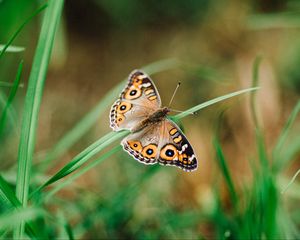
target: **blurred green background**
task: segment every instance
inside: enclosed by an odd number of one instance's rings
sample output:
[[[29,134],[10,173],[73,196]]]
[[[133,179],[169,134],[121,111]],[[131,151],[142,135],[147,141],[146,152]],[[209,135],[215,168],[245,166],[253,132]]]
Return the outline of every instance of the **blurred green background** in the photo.
[[[66,0],[57,32],[44,90],[39,118],[35,151],[32,168],[30,192],[34,191],[89,145],[109,132],[109,108],[118,94],[113,99],[104,97],[134,69],[147,68],[158,88],[163,102],[167,104],[178,81],[182,83],[171,108],[184,110],[215,97],[252,86],[255,60],[260,61],[258,72],[258,84],[261,88],[255,95],[256,109],[251,109],[249,94],[226,101],[203,110],[196,115],[187,117],[180,122],[198,157],[199,165],[197,172],[187,173],[175,168],[140,164],[123,151],[119,151],[95,166],[55,194],[47,195],[55,186],[62,186],[68,177],[57,182],[29,201],[29,206],[37,206],[48,213],[31,221],[38,227],[39,236],[47,238],[106,239],[291,239],[300,238],[299,178],[295,178],[289,189],[281,193],[300,167],[300,129],[297,104],[300,94],[300,2],[296,0],[231,0],[227,1],[215,0],[144,0]],[[19,52],[6,52],[0,59],[0,166],[1,174],[14,192],[16,183],[18,147],[25,96],[44,11],[28,21],[11,45],[26,48]],[[0,5],[0,45],[5,45],[21,25],[45,2],[36,0],[1,0]],[[9,108],[4,113],[21,60],[24,61],[21,79]],[[93,117],[89,124],[85,116],[100,105],[105,105],[105,112]],[[11,228],[0,229],[0,236],[4,238],[11,237]],[[2,202],[0,208],[0,214],[7,214],[12,209]],[[258,126],[253,120],[256,111]],[[68,135],[73,128],[74,135]],[[295,114],[289,118],[294,109]]]

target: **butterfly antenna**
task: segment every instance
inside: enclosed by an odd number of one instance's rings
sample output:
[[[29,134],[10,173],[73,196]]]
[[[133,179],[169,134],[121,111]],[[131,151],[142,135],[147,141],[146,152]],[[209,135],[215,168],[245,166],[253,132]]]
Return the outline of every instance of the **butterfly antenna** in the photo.
[[[173,100],[178,89],[181,84],[181,82],[178,82],[178,83],[174,91],[170,101],[168,105],[170,107]]]

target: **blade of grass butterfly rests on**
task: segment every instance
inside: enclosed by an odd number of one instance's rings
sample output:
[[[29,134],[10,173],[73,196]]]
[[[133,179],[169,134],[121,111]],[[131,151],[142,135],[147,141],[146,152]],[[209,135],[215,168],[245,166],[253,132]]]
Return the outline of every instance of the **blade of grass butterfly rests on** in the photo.
[[[27,208],[23,208],[13,209],[12,211],[2,214],[2,216],[0,216],[0,230],[5,230],[9,228],[11,229],[22,222],[23,221],[28,221],[36,219],[38,217],[42,216],[44,213],[41,209],[28,207]]]
[[[2,207],[5,207],[5,205],[7,209],[12,209],[12,208],[16,209],[21,207],[21,203],[20,202],[16,197],[14,192],[9,185],[9,184],[0,174],[0,202]],[[25,227],[26,231],[27,234],[31,237],[35,237],[39,236],[32,223],[27,223]]]
[[[1,44],[0,45],[0,51],[3,51],[5,49],[6,52],[14,53],[19,52],[21,52],[25,50],[25,49],[24,47],[14,46],[8,46]]]
[[[10,52],[13,48],[15,50],[16,47],[10,46],[15,39],[21,31],[33,18],[44,10],[47,6],[47,4],[44,4],[39,8],[31,15],[21,24],[17,30],[10,39],[6,45],[1,45],[0,52],[0,59],[4,54],[10,47]]]
[[[75,180],[100,163],[117,152],[122,150],[121,144],[117,146],[102,155],[91,163],[84,166],[75,173],[73,174],[68,178],[64,181],[59,184],[56,185],[52,190],[48,192],[45,198],[48,199],[62,189],[73,182]]]
[[[288,119],[285,124],[280,134],[273,150],[272,157],[273,155],[273,171],[274,169],[276,173],[277,172],[284,167],[286,162],[280,160],[282,159],[280,155],[281,153],[282,148],[285,142],[293,124],[295,121],[300,111],[300,101],[298,101],[298,102],[294,108]]]
[[[26,95],[22,122],[19,148],[16,193],[17,197],[21,202],[23,207],[27,206],[29,186],[30,183],[31,167],[34,151],[37,125],[40,106],[43,93],[43,88],[46,77],[49,61],[53,45],[55,34],[62,11],[64,0],[50,0],[48,3],[48,8],[46,9],[36,50],[29,78],[28,86]],[[24,223],[22,223],[14,230],[14,237],[18,239],[24,238]]]
[[[204,108],[214,104],[230,98],[243,94],[249,92],[254,91],[259,89],[259,87],[252,87],[254,88],[249,88],[245,89],[221,96],[205,102],[197,105],[183,112],[176,115],[177,116],[170,117],[172,120],[177,121],[182,118],[187,116],[200,110]]]
[[[123,131],[121,132],[111,132],[107,134],[88,147],[79,154],[74,158],[45,183],[32,193],[31,196],[32,197],[47,186],[57,181],[73,172],[79,168],[84,164],[91,158],[96,154],[101,151],[115,141],[120,139],[124,137],[130,133],[127,131]],[[199,110],[213,104],[232,97],[251,91],[257,90],[259,88],[250,88],[231,93],[217,98],[213,99],[189,109],[171,118],[177,121],[182,118],[189,115],[191,113]]]
[[[88,113],[70,130],[64,135],[46,155],[42,162],[41,167],[41,171],[45,170],[52,161],[56,160],[60,157],[86,133],[98,120],[103,113],[110,105],[116,98],[120,93],[124,87],[127,79],[124,80],[107,93],[92,110]],[[141,68],[145,71],[150,75],[166,70],[176,67],[179,63],[173,59],[166,59],[148,65]]]
[[[31,196],[33,196],[47,186],[57,181],[73,172],[79,168],[89,160],[89,159],[102,150],[113,143],[115,141],[129,134],[129,131],[123,131],[121,132],[111,132],[107,134],[88,147],[76,156],[67,164],[59,171],[45,183],[36,190],[33,192]]]
[[[2,135],[3,129],[4,129],[7,118],[7,114],[9,107],[10,107],[13,100],[17,92],[19,85],[20,82],[23,65],[23,61],[21,61],[18,68],[16,77],[12,87],[8,98],[5,106],[0,117],[0,136]]]

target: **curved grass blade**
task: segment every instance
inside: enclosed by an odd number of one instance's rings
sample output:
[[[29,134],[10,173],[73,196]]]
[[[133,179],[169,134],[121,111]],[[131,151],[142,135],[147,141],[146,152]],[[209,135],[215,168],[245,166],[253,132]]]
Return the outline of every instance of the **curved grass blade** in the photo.
[[[245,89],[238,91],[219,97],[213,99],[205,102],[189,109],[171,118],[175,121],[177,121],[180,119],[196,112],[204,108],[214,104],[230,98],[249,92],[254,91],[259,89],[259,87],[255,87],[251,88]]]
[[[107,93],[91,111],[84,117],[67,133],[60,139],[57,143],[46,155],[45,159],[42,160],[42,165],[41,170],[45,170],[49,163],[56,159],[60,157],[73,145],[96,123],[100,116],[116,98],[123,89],[127,79],[126,79],[120,83]],[[150,75],[169,69],[173,68],[178,65],[177,61],[173,59],[165,59],[167,60],[162,60],[148,65],[141,68],[145,71]]]
[[[262,57],[261,56],[257,56],[254,61],[252,69],[252,87],[256,87],[258,86],[259,76],[259,69],[262,59]],[[256,111],[256,101],[255,103],[256,97],[256,93],[255,91],[250,94],[250,102],[252,114],[254,124],[255,124],[256,129],[259,129],[259,124]]]
[[[44,10],[47,6],[47,4],[44,4],[39,8],[30,16],[24,21],[13,35],[6,45],[4,45],[4,46],[0,52],[0,59],[8,49],[10,45],[11,45],[14,40],[25,26],[37,15]]]
[[[83,151],[75,157],[72,161],[67,164],[59,171],[45,183],[34,192],[33,192],[31,196],[33,196],[47,186],[59,180],[73,172],[79,168],[84,164],[91,158],[96,154],[108,146],[115,141],[129,134],[129,132],[127,131],[123,131],[121,132],[111,132],[107,134],[103,137],[98,140]]]
[[[298,102],[294,108],[288,119],[285,124],[282,130],[272,153],[274,162],[273,169],[276,171],[280,170],[284,165],[281,162],[280,154],[285,141],[286,141],[288,135],[292,126],[296,119],[300,111],[300,101],[298,101]]]
[[[121,145],[118,145],[106,153],[105,153],[99,157],[99,158],[87,165],[82,167],[82,168],[72,175],[70,177],[60,184],[54,187],[51,191],[47,193],[46,199],[49,198],[65,187],[70,184],[75,180],[97,165],[102,162],[106,159],[122,149]]]
[[[4,129],[7,117],[7,112],[17,92],[19,85],[22,71],[23,67],[23,61],[21,61],[18,68],[16,77],[11,90],[5,106],[2,112],[0,119],[0,136],[2,135],[3,129]]]
[[[261,128],[258,120],[256,106],[256,92],[252,92],[250,96],[250,100],[251,116],[252,116],[255,127],[255,132],[256,138],[257,148],[259,159],[264,170],[265,169],[266,169],[268,165],[268,157],[266,151],[264,136],[261,130]],[[261,56],[257,56],[254,61],[252,69],[252,87],[256,87],[258,85],[259,77],[259,69],[261,62],[262,58]]]
[[[25,103],[21,131],[18,159],[18,168],[17,181],[16,194],[23,207],[27,207],[29,185],[30,183],[31,167],[35,145],[35,141],[39,110],[43,92],[43,88],[45,80],[54,39],[55,34],[62,11],[63,4],[63,0],[51,0],[45,14],[37,47],[29,79],[28,87],[25,99]],[[15,229],[14,236],[15,238],[20,239],[24,238],[24,222]]]
[[[213,142],[213,143],[216,153],[216,158],[217,162],[225,180],[227,187],[229,191],[231,201],[233,205],[234,210],[237,210],[238,199],[237,195],[232,179],[230,172],[228,168],[227,162],[224,155],[222,148],[219,141],[218,140],[216,136]]]
[[[33,196],[39,191],[40,191],[47,186],[70,174],[79,168],[84,164],[91,158],[98,153],[115,141],[124,137],[130,133],[127,130],[122,132],[111,132],[106,135],[91,145],[79,154],[70,162],[66,165],[57,173],[44,184],[35,191],[31,196]],[[257,90],[259,88],[249,88],[222,96],[198,105],[183,112],[173,117],[177,120],[184,117],[188,115],[192,112],[197,111],[203,108],[213,104],[232,97],[251,91]],[[112,151],[114,150],[109,150]]]

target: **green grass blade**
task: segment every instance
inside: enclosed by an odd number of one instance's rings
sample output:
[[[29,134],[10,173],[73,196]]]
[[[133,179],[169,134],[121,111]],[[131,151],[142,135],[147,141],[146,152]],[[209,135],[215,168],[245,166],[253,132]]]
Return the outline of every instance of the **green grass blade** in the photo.
[[[0,80],[0,87],[13,87],[14,84],[13,83],[5,82],[1,82]],[[22,87],[24,87],[24,84],[19,84],[20,89]]]
[[[5,106],[2,112],[0,119],[0,136],[2,135],[3,129],[4,129],[7,117],[7,112],[17,92],[19,85],[22,71],[23,67],[23,61],[21,61],[18,68],[16,77],[11,90]]]
[[[122,149],[121,145],[118,145],[106,153],[100,156],[99,158],[83,167],[75,173],[73,174],[67,179],[53,188],[50,192],[47,193],[46,198],[49,198],[68,185],[91,169],[95,167],[106,159]]]
[[[0,197],[1,204],[2,206],[5,204],[11,205],[16,208],[21,206],[21,205],[19,201],[16,197],[14,192],[13,192],[11,188],[5,179],[0,175],[0,188],[1,192]]]
[[[25,100],[25,104],[22,123],[20,142],[19,146],[18,165],[16,195],[24,207],[27,207],[29,184],[30,184],[31,166],[33,157],[38,116],[43,90],[45,80],[54,39],[55,34],[62,11],[63,4],[63,0],[51,0],[45,14],[37,47],[29,79],[28,87]],[[17,239],[24,238],[24,223],[15,229],[14,236]]]
[[[57,224],[58,230],[58,236],[55,237],[58,239],[65,239],[74,240],[74,234],[72,229],[70,225],[64,216],[63,212],[59,210],[55,219],[55,223]]]
[[[37,218],[43,215],[43,211],[41,209],[33,208],[27,208],[21,209],[23,208],[19,209],[15,209],[10,212],[6,213],[1,216],[0,217],[0,230],[5,230],[9,228],[11,228],[11,229],[19,224],[24,221],[29,221]]]
[[[20,52],[24,51],[25,49],[24,47],[14,46],[9,46],[0,44],[0,51],[1,51],[5,50],[4,51],[13,53]],[[6,50],[5,48],[6,46]]]
[[[44,184],[35,191],[32,196],[47,186],[53,183],[70,174],[79,168],[84,164],[91,158],[105,148],[111,144],[115,141],[120,139],[126,136],[130,132],[126,131],[121,131],[123,132],[111,132],[106,135],[98,140],[83,151],[79,154],[71,161],[67,164],[59,171]]]
[[[21,207],[21,205],[20,201],[16,198],[15,194],[11,188],[6,180],[0,175],[0,202],[2,207],[6,207],[8,209],[12,209],[12,208],[16,209]],[[27,223],[25,227],[26,231],[26,232],[30,237],[34,237],[38,236],[37,231],[33,230],[35,229],[32,223]]]
[[[282,164],[278,161],[280,161],[280,153],[289,133],[291,128],[297,117],[300,111],[300,101],[298,101],[298,102],[294,108],[288,119],[285,124],[275,145],[273,152],[273,158],[274,164],[273,166],[275,171],[277,171],[280,169],[281,169]]]
[[[198,111],[209,106],[227,99],[243,94],[248,92],[257,90],[260,88],[256,87],[253,87],[255,88],[251,88],[245,89],[228,94],[224,95],[225,96],[218,97],[195,106],[187,110],[180,113],[173,117],[171,118],[174,119],[176,121],[180,119]]]
[[[30,16],[24,21],[13,35],[5,46],[0,49],[0,59],[8,49],[12,43],[24,27],[37,15],[44,10],[47,6],[47,4],[45,4],[39,8]]]
[[[250,30],[266,30],[270,29],[287,28],[299,28],[300,26],[300,21],[299,14],[296,10],[294,13],[283,12],[279,13],[258,14],[256,14],[250,15],[247,20],[247,25]]]
[[[51,150],[47,153],[46,157],[42,161],[42,169],[48,166],[50,162],[60,157],[73,145],[96,123],[101,115],[113,102],[120,93],[124,87],[127,80],[127,78],[107,93],[91,111],[84,117],[67,133],[63,136]],[[169,69],[173,68],[178,65],[177,61],[173,59],[165,59],[167,60],[162,60],[148,65],[141,68],[145,71],[150,75]]]
[[[14,130],[17,134],[17,128],[16,130],[17,122],[17,115],[15,110],[11,105],[11,107],[7,109],[7,111],[6,115],[7,121],[10,125],[9,124],[10,129]],[[0,105],[2,109],[4,109],[7,103],[7,99],[6,95],[3,94],[1,90],[0,93]]]
[[[278,161],[276,166],[274,168],[275,171],[277,171],[283,168],[285,168],[289,167],[290,163],[293,159],[297,159],[297,155],[298,157],[300,153],[300,136],[295,136],[292,141],[286,146],[284,154],[281,154],[280,161]]]
[[[298,169],[298,170],[294,175],[290,181],[287,185],[281,192],[281,194],[284,194],[293,183],[297,177],[300,173],[300,169]]]
[[[258,86],[259,76],[259,69],[262,59],[262,57],[261,56],[257,56],[254,61],[252,69],[252,87],[256,87]],[[257,130],[259,128],[259,124],[256,111],[256,106],[255,108],[256,102],[255,103],[256,97],[256,93],[254,90],[250,95],[250,102],[252,114],[254,124]]]
[[[251,116],[252,116],[255,127],[255,131],[257,147],[259,158],[263,168],[264,168],[265,170],[268,165],[268,159],[265,145],[264,136],[261,130],[257,115],[256,104],[256,92],[252,92],[250,96],[250,100]],[[262,60],[262,56],[257,56],[254,61],[252,69],[252,87],[256,87],[258,86],[259,78],[259,68]]]
[[[225,180],[227,187],[229,191],[230,196],[234,209],[236,210],[237,205],[238,201],[237,193],[236,192],[228,166],[220,144],[216,137],[213,143],[216,152],[216,156],[217,162]]]

